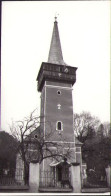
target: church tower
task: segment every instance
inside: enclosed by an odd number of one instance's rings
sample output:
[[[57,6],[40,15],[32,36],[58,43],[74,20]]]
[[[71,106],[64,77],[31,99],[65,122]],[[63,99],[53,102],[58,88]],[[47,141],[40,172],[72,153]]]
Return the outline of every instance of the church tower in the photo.
[[[42,62],[37,78],[38,84],[38,91],[41,92],[41,115],[43,118],[43,122],[41,125],[42,128],[44,133],[44,138],[53,142],[62,142],[70,144],[72,152],[73,152],[73,157],[68,161],[72,162],[76,162],[75,149],[75,140],[73,124],[73,101],[72,94],[73,86],[76,81],[76,72],[77,68],[76,67],[72,67],[68,65],[64,62],[63,57],[59,35],[57,18],[55,17],[51,43],[49,52],[48,61],[49,62]],[[47,166],[45,165],[50,165],[50,163],[45,160],[43,162],[43,171]],[[48,135],[49,130],[51,130],[52,134],[47,138],[47,133]]]

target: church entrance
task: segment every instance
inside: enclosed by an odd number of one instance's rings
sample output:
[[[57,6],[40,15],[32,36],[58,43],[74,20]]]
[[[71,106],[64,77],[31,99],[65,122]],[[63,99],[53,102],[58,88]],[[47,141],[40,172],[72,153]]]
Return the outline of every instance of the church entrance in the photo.
[[[70,181],[70,174],[69,167],[70,167],[68,163],[66,162],[62,162],[64,163],[60,163],[60,164],[56,166],[56,170],[57,180],[59,184],[60,182],[61,187],[70,187],[71,186]]]
[[[51,169],[50,171],[46,171],[40,172],[40,188],[54,188],[56,190],[63,189],[72,191],[71,182],[70,169],[69,171],[70,165],[70,164],[65,161],[62,161],[57,163],[53,162],[51,165]]]
[[[62,181],[62,167],[57,166],[59,167],[56,168],[58,177],[58,181]]]

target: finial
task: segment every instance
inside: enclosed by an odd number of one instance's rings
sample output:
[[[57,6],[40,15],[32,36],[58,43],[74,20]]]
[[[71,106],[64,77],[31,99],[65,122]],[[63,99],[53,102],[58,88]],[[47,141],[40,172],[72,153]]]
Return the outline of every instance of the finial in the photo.
[[[57,16],[53,17],[55,18],[55,22],[57,22]]]
[[[57,22],[57,16],[60,14],[56,13],[54,19],[55,17],[55,22]]]

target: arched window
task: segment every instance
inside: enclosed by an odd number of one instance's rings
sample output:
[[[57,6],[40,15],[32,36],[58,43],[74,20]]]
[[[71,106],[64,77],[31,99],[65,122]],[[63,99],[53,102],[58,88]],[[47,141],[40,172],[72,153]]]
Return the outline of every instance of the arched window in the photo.
[[[61,121],[57,121],[56,126],[56,130],[61,131],[63,131],[63,123]]]
[[[34,135],[35,139],[37,139],[37,134]]]
[[[61,122],[58,122],[58,130],[61,130],[62,128]]]

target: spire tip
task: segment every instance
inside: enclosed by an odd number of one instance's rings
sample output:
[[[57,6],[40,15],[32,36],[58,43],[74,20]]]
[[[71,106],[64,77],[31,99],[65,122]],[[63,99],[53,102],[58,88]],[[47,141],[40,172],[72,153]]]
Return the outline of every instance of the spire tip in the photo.
[[[55,22],[57,22],[57,16],[53,17],[55,18]]]
[[[55,20],[56,23],[57,21],[57,16],[60,14],[56,13],[54,18]]]

